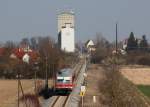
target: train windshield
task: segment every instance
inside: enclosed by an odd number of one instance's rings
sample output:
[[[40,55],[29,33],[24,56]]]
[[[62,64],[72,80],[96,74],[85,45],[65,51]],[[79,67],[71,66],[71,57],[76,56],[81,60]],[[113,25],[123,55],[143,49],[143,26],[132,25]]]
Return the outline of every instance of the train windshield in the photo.
[[[72,69],[63,69],[59,71],[57,75],[57,76],[62,77],[68,77],[72,76]]]
[[[70,83],[70,80],[65,80],[64,83]]]
[[[57,83],[70,83],[71,81],[72,80],[62,79],[57,79]]]
[[[62,83],[63,81],[63,79],[57,79],[58,84],[59,83]]]

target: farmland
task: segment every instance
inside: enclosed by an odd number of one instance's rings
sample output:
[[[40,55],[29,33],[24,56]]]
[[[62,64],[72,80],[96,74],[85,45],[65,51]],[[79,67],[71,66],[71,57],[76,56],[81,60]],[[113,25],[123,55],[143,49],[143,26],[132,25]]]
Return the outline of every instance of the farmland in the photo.
[[[121,72],[124,76],[135,84],[138,85],[150,85],[150,68],[148,67],[140,68],[142,67],[137,68],[139,67],[123,67],[122,69],[121,67]]]
[[[138,88],[142,93],[150,98],[150,85],[139,85],[137,86]]]
[[[149,97],[150,99],[150,68],[148,67],[141,68],[140,66],[140,68],[136,67],[125,67],[121,69],[121,73],[129,80],[133,82],[137,87],[144,95]]]
[[[17,80],[0,80],[0,90],[1,94],[0,99],[0,107],[6,107],[4,106],[8,107],[12,105],[14,105],[18,102],[16,102],[17,96],[17,90],[18,84]],[[33,89],[32,89],[34,81],[33,83],[33,80],[22,80],[22,84],[24,91],[25,89],[25,94],[28,90],[29,91],[32,93],[33,93]]]
[[[17,80],[0,80],[0,93],[1,91],[0,100],[0,107],[15,107],[15,106],[17,103],[17,95],[18,89],[17,91],[18,87],[18,83]],[[21,80],[22,85],[24,93],[24,94],[29,93],[31,94],[34,93],[34,80],[32,79],[23,79],[25,80]],[[42,85],[44,82],[45,81],[42,81]],[[20,91],[20,96],[22,95]],[[50,81],[49,79],[49,83],[51,83]]]

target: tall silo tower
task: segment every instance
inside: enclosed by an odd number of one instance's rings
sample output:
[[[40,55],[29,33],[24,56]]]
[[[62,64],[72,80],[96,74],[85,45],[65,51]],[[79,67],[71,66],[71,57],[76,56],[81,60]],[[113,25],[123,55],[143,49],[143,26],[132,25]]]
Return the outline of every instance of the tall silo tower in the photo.
[[[73,52],[75,51],[75,47],[74,32],[74,13],[72,12],[63,12],[59,14],[58,17],[58,42],[60,49],[66,52]]]
[[[67,12],[69,11],[65,11],[59,14],[58,15],[58,34],[60,32],[62,28],[64,28],[66,23],[70,23],[72,28],[74,28],[74,13],[71,11]]]

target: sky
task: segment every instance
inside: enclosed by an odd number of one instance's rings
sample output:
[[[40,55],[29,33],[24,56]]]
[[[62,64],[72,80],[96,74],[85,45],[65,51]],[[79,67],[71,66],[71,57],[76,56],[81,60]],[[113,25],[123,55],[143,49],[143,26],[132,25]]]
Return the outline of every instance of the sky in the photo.
[[[55,39],[57,39],[57,14],[65,10],[73,10],[75,14],[75,37],[76,41],[85,41],[89,39],[94,39],[96,34],[100,34],[110,41],[115,41],[115,27],[116,21],[118,24],[118,37],[120,41],[128,37],[131,31],[133,31],[136,37],[140,37],[144,34],[147,35],[148,40],[150,40],[150,12],[149,14],[150,6],[150,0],[0,0],[0,40],[1,42],[10,40],[14,41],[18,41],[26,37],[30,38],[34,36],[50,36]]]

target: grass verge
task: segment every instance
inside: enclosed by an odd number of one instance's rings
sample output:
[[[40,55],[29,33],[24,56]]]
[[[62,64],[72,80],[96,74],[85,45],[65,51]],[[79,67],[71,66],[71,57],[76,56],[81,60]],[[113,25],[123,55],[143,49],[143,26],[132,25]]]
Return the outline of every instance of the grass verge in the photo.
[[[139,85],[137,86],[140,91],[146,96],[150,98],[150,85]]]

